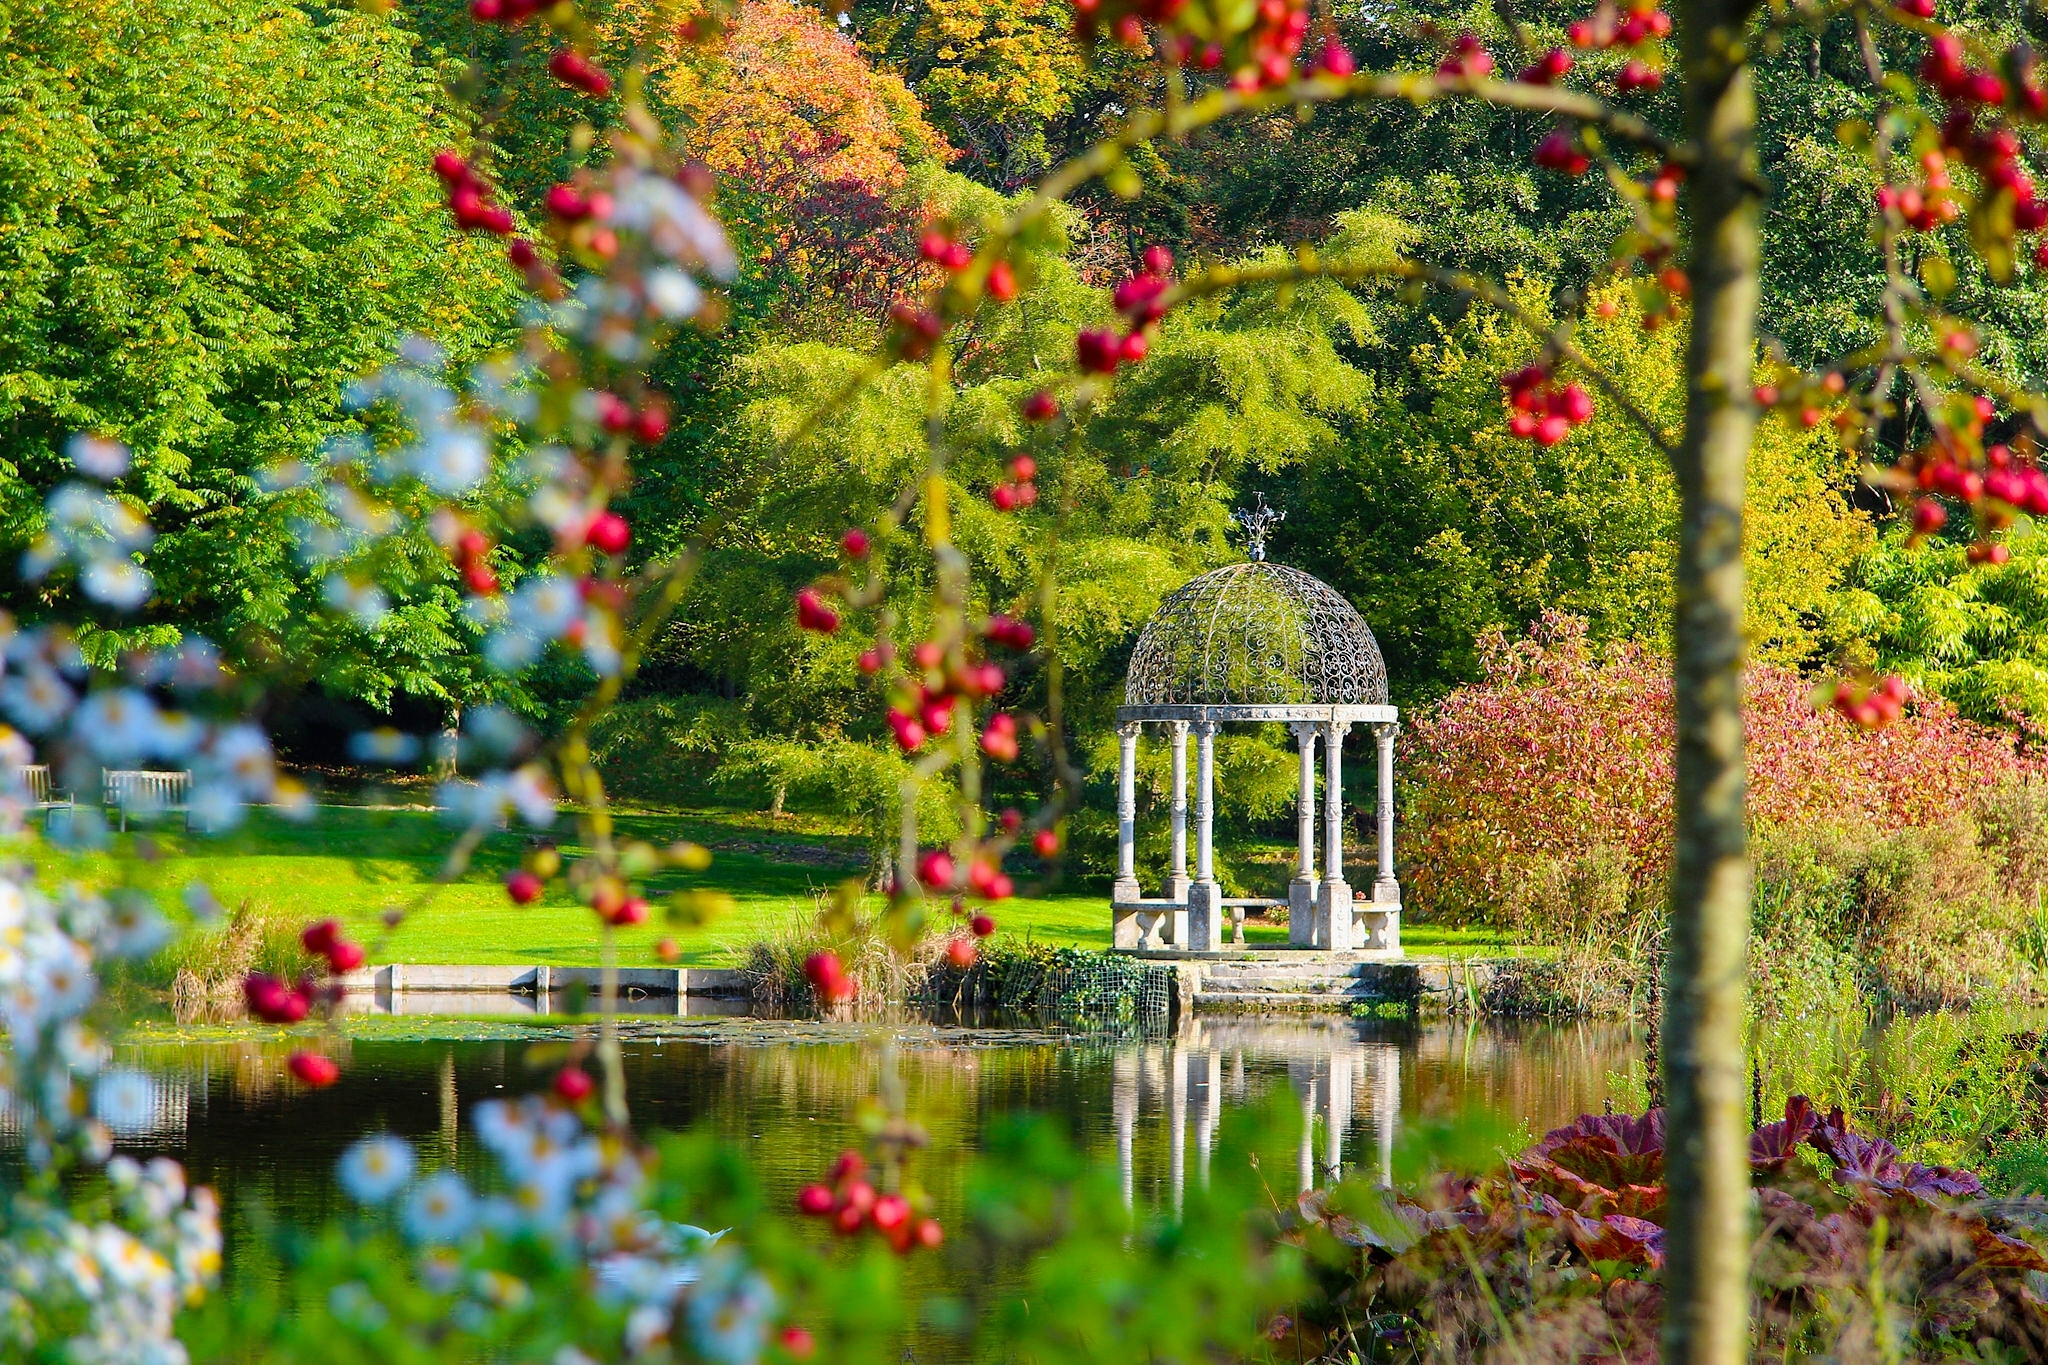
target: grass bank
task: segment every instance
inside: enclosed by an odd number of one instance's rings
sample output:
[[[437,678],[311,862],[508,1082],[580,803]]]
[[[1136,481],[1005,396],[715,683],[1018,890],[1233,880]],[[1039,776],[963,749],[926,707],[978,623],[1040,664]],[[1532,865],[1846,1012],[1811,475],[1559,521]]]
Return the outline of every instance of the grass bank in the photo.
[[[190,882],[204,882],[224,906],[287,929],[319,917],[337,916],[370,948],[373,962],[595,966],[600,948],[592,914],[557,892],[526,908],[510,904],[499,883],[525,847],[523,834],[498,832],[485,839],[466,874],[440,889],[433,902],[386,935],[379,920],[388,908],[407,905],[433,882],[455,832],[429,809],[335,805],[319,807],[314,819],[300,825],[258,810],[241,829],[215,837],[187,832],[173,825],[127,836],[153,844],[151,858],[130,864],[101,853],[57,860],[75,874],[95,882],[132,877],[161,892],[158,899],[180,923],[184,936],[167,956],[166,982],[186,955],[215,953],[223,934],[191,924],[177,894]],[[692,889],[716,890],[732,898],[731,909],[696,928],[652,922],[620,932],[623,962],[652,962],[659,939],[673,937],[686,965],[723,966],[750,944],[788,938],[811,919],[818,895],[862,871],[862,843],[846,824],[822,817],[719,810],[672,813],[622,812],[615,818],[621,837],[663,844],[685,838],[712,850],[712,864],[702,872],[665,871],[649,884],[657,895]],[[1070,880],[1006,902],[996,912],[1004,936],[1045,945],[1107,949],[1111,930],[1105,889]],[[1500,935],[1484,928],[1418,929],[1407,934],[1412,951],[1435,953],[1500,952]],[[1247,930],[1254,941],[1283,939],[1285,928],[1252,925]],[[565,842],[566,857],[582,851]]]

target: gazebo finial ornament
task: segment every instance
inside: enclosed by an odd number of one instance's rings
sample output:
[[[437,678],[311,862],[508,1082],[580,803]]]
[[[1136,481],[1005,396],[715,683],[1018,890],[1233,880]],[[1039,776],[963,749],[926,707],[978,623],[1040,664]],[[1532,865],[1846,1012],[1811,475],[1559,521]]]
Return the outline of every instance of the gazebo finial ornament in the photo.
[[[1231,512],[1231,519],[1243,529],[1247,538],[1247,556],[1253,562],[1263,562],[1266,557],[1266,540],[1274,526],[1285,519],[1285,511],[1268,507],[1263,493],[1257,493],[1255,507],[1249,510],[1237,509]]]

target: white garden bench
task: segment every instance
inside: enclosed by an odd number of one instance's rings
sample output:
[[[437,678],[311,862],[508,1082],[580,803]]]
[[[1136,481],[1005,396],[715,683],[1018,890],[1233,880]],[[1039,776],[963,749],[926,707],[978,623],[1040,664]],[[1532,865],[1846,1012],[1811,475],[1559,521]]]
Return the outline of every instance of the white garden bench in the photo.
[[[109,810],[119,809],[121,817],[120,828],[125,833],[130,812],[140,815],[173,812],[184,814],[190,828],[191,771],[125,770],[103,770],[103,806]]]
[[[21,765],[14,770],[14,783],[26,793],[28,809],[45,813],[46,826],[54,820],[56,810],[63,809],[69,814],[75,807],[75,798],[68,793],[60,794],[55,790],[49,765]]]

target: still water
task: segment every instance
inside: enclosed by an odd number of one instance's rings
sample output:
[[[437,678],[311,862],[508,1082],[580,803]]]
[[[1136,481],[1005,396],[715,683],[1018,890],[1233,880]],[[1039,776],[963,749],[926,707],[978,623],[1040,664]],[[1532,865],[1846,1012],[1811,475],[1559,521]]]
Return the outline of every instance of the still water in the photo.
[[[1523,1027],[1301,1017],[1199,1016],[1175,1037],[1105,1042],[1023,1030],[841,1025],[800,1021],[672,1017],[627,1021],[624,1051],[635,1122],[644,1128],[706,1125],[745,1150],[772,1198],[787,1202],[857,1138],[851,1113],[892,1053],[911,1109],[933,1139],[918,1161],[942,1222],[958,1214],[965,1166],[991,1119],[1023,1111],[1051,1116],[1100,1162],[1115,1162],[1134,1210],[1167,1209],[1205,1172],[1218,1122],[1230,1110],[1286,1094],[1308,1120],[1292,1171],[1272,1171],[1273,1183],[1319,1184],[1340,1168],[1384,1179],[1402,1133],[1479,1110],[1530,1136],[1605,1104],[1641,1055],[1626,1027],[1586,1024]],[[151,1120],[116,1135],[120,1150],[174,1156],[221,1194],[230,1250],[267,1216],[310,1221],[336,1208],[333,1162],[361,1134],[390,1130],[414,1140],[426,1165],[480,1166],[469,1117],[476,1102],[545,1084],[524,1059],[533,1043],[569,1036],[575,1026],[542,1020],[355,1020],[339,1084],[311,1092],[288,1079],[286,1043],[206,1030],[120,1049],[119,1063],[148,1071],[158,1087]]]

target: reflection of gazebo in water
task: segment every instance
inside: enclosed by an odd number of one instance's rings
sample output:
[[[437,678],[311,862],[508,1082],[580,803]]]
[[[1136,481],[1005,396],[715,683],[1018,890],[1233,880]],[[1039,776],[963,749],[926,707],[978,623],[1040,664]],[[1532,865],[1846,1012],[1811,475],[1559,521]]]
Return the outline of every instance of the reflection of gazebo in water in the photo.
[[[1144,629],[1128,667],[1126,704],[1119,708],[1119,865],[1112,895],[1115,947],[1221,951],[1226,912],[1241,945],[1243,912],[1254,906],[1289,906],[1289,948],[1399,954],[1400,892],[1392,860],[1392,765],[1398,710],[1389,704],[1384,663],[1369,626],[1340,594],[1306,573],[1264,561],[1264,539],[1279,515],[1260,497],[1255,512],[1235,514],[1248,533],[1250,561],[1200,575],[1166,599]],[[1285,900],[1223,899],[1213,868],[1214,736],[1229,722],[1283,722],[1299,744],[1299,861]],[[1173,748],[1172,866],[1162,898],[1144,898],[1135,874],[1135,764],[1138,739],[1147,725],[1164,731]],[[1378,873],[1367,899],[1355,900],[1343,869],[1342,742],[1353,724],[1372,728],[1378,747]],[[1196,858],[1193,878],[1188,875],[1188,735],[1196,738]],[[1324,753],[1323,874],[1318,881],[1315,863],[1315,769],[1318,744]]]

